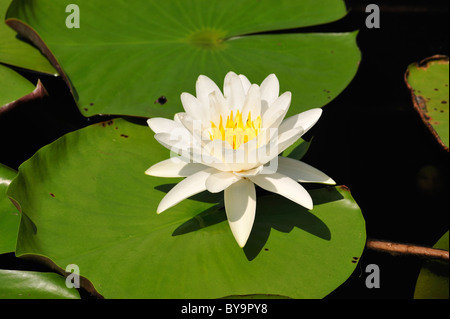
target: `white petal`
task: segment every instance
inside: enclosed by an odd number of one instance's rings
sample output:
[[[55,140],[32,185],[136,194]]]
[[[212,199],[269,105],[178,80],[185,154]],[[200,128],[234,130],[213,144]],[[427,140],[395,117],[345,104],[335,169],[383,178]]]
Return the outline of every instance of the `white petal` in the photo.
[[[197,137],[201,140],[202,133],[202,129],[203,129],[201,120],[193,118],[192,116],[187,113],[183,112],[182,113],[178,113],[175,115],[178,120],[192,135]]]
[[[295,128],[287,131],[283,131],[279,128],[278,142],[277,140],[278,145],[277,149],[278,153],[277,155],[281,153],[290,146],[294,143],[304,134],[304,130],[300,127],[301,128]]]
[[[294,129],[289,130],[280,134],[279,133],[280,130],[276,128],[272,128],[267,130],[261,138],[261,142],[259,148],[255,150],[249,150],[248,158],[254,158],[256,153],[258,165],[264,165],[269,162],[277,158],[279,154],[285,150],[303,135],[303,131],[302,128]],[[272,167],[271,170],[275,170]]]
[[[191,146],[192,142],[192,134],[184,127],[176,127],[171,132],[167,132],[159,133],[155,134],[155,139],[159,142],[164,146],[169,149],[175,145],[181,148],[187,148]]]
[[[237,176],[230,172],[217,172],[212,174],[211,174],[206,181],[206,187],[209,192],[213,193],[217,193],[222,191],[234,183],[240,180],[241,178]]]
[[[223,93],[225,98],[231,94],[231,89],[230,82],[231,84],[231,79],[235,77],[240,77],[234,72],[230,71],[225,75],[223,89]],[[242,81],[241,84],[242,86]]]
[[[233,72],[229,72],[226,76],[224,82],[224,97],[226,98],[228,107],[230,111],[232,110],[235,115],[237,110],[241,110],[245,100],[245,95],[243,86],[241,80],[238,75]]]
[[[198,163],[190,163],[185,160],[178,157],[171,157],[152,166],[144,172],[145,174],[153,176],[166,177],[186,177],[191,175],[199,171],[203,170],[207,168],[206,166]]]
[[[202,163],[203,165],[216,169],[216,170],[229,172],[230,170],[229,166],[227,164],[223,163],[222,163],[215,161],[208,160],[208,163]]]
[[[258,159],[254,146],[253,140],[249,142],[241,145],[238,149],[234,149],[225,147],[222,151],[223,154],[222,159],[223,163],[227,164],[230,171],[237,172],[246,171],[255,168],[260,165]]]
[[[247,119],[249,111],[251,114],[252,120],[255,120],[261,113],[261,106],[260,89],[258,85],[254,84],[252,85],[251,85],[247,93],[245,101],[241,111],[242,115],[243,122],[245,123]]]
[[[157,209],[158,214],[177,204],[183,200],[189,197],[199,193],[206,190],[206,179],[216,170],[209,168],[208,169],[200,171],[186,178],[174,186],[165,196],[161,201]]]
[[[230,147],[228,142],[217,139],[212,141],[211,141],[203,147],[203,153],[201,157],[202,159],[201,163],[205,165],[210,166],[222,171],[243,172],[256,168],[260,165],[257,154],[256,147],[256,139],[242,145],[239,149],[235,150]]]
[[[180,119],[179,118],[179,114],[188,114],[183,112],[184,113],[179,112],[181,113],[176,113],[174,116],[174,120],[175,122],[180,124],[183,125]]]
[[[241,248],[245,246],[252,229],[255,217],[256,209],[256,195],[255,188],[252,182],[245,179],[244,178],[225,189],[224,194],[225,209],[230,227],[234,237]]]
[[[184,92],[180,96],[183,107],[185,109],[186,113],[193,117],[195,119],[201,120],[204,123],[208,123],[210,117],[209,114],[209,104],[205,105],[202,102],[192,95],[188,93]]]
[[[269,161],[275,157],[277,157],[279,153],[277,152],[278,148],[278,144],[276,139],[272,139],[275,141],[272,143],[270,143],[271,140],[277,132],[276,128],[269,131],[262,129],[261,130],[260,134],[254,139],[244,144],[242,144],[238,150],[231,150],[236,153],[239,151],[243,150],[245,156],[237,156],[238,154],[234,155],[234,158],[240,159],[236,161],[239,165],[233,166],[233,172],[240,172],[242,171],[245,175],[245,171],[255,169]],[[245,160],[239,160],[242,158]]]
[[[263,169],[264,168],[263,165],[258,166],[258,167],[243,171],[237,172],[232,173],[236,175],[238,176],[245,177],[247,177],[254,176],[260,173]]]
[[[278,155],[300,138],[304,134],[317,122],[320,117],[322,113],[322,109],[316,108],[301,113],[288,118],[283,121],[278,128],[276,139],[274,138],[270,140],[270,144],[278,144]],[[267,162],[262,162],[263,164]]]
[[[291,178],[300,182],[311,183],[320,183],[324,184],[335,185],[335,181],[319,170],[315,168],[310,165],[305,163],[291,158],[279,156],[278,159],[278,168],[277,172],[284,175],[288,176]]]
[[[223,158],[223,144],[228,142],[222,141],[217,139],[209,142],[205,144],[203,144],[201,148],[196,148],[192,150],[191,162],[196,163],[200,163],[206,166],[212,167],[218,170],[223,171],[231,171],[231,170],[228,164],[224,163]]]
[[[227,116],[229,115],[229,111],[225,99],[221,93],[213,92],[209,94],[210,116],[210,121],[214,122],[216,126],[218,126],[220,121],[220,114],[225,121]],[[210,124],[209,121],[208,124]]]
[[[219,88],[214,81],[212,81],[209,77],[202,75],[200,75],[197,80],[196,83],[196,96],[199,101],[207,108],[208,108],[209,104],[209,96],[212,92],[216,92],[216,94],[220,95],[223,97],[221,92]]]
[[[158,133],[168,133],[175,129],[182,127],[180,124],[173,120],[168,119],[164,118],[151,118],[147,120],[147,123],[152,130],[157,134]]]
[[[169,133],[161,133],[155,134],[154,138],[162,145],[168,149],[175,154],[171,155],[179,154],[186,158],[190,159],[193,151],[201,153],[201,144],[186,128],[182,127],[182,129],[178,128]]]
[[[295,115],[290,117],[286,119],[280,124],[279,129],[279,134],[289,130],[294,129],[302,128],[305,134],[312,126],[317,123],[322,113],[322,109],[318,108],[315,108]]]
[[[273,102],[267,110],[263,113],[262,118],[262,126],[265,128],[278,127],[284,118],[290,106],[292,96],[291,92],[285,92]]]
[[[275,74],[271,74],[265,78],[260,87],[261,89],[262,111],[262,112],[268,109],[273,102],[278,98],[279,94],[279,82]]]
[[[313,209],[313,203],[311,198],[308,192],[298,183],[292,179],[284,175],[277,173],[267,175],[258,175],[253,177],[249,177],[250,180],[262,188],[267,190],[278,194],[283,196],[308,209]]]
[[[246,95],[251,85],[251,83],[245,75],[240,74],[239,77],[240,78],[244,89],[244,92]]]

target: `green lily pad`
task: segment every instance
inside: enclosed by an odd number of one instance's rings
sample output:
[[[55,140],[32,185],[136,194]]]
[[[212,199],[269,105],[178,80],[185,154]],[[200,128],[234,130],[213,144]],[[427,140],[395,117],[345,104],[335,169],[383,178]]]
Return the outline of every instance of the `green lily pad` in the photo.
[[[32,92],[35,88],[33,84],[19,74],[13,70],[5,66],[0,64],[0,108],[5,105],[15,101],[24,96]]]
[[[74,1],[67,0],[42,0],[36,1],[14,0],[7,14],[7,23],[26,37],[32,39],[47,55],[70,86],[82,115],[113,114],[149,117],[156,116],[170,117],[182,109],[179,97],[180,92],[193,92],[198,74],[208,75],[221,87],[225,74],[230,71],[246,75],[252,83],[260,83],[269,73],[275,73],[280,80],[282,91],[293,91],[293,100],[289,115],[327,104],[345,88],[355,75],[360,59],[360,53],[356,44],[356,33],[332,33],[328,34],[308,33],[254,34],[263,32],[297,28],[332,22],[346,15],[345,1],[329,0],[318,1],[314,0],[293,1],[289,0],[255,1],[251,0],[209,0],[174,0],[168,1],[152,0],[118,1],[104,0],[90,1],[84,0],[77,1],[80,23],[79,28],[69,28],[65,26],[66,19],[75,22],[77,11],[66,12],[66,7]]]
[[[448,260],[447,262],[436,260],[429,260],[424,263],[417,280],[414,295],[414,299],[449,299],[449,277]],[[449,232],[447,231],[432,248],[449,250]]]
[[[8,8],[12,0],[0,0],[0,16],[1,20],[0,27],[0,63],[3,63],[23,68],[50,74],[56,74],[57,72],[52,66],[46,57],[36,48],[30,44],[18,38],[16,31],[13,30],[4,23],[4,19]]]
[[[15,251],[16,242],[20,219],[19,213],[6,195],[6,190],[10,183],[12,179],[16,176],[17,172],[4,165],[0,164],[0,254],[7,253]]]
[[[63,270],[68,264],[78,264],[81,276],[89,280],[100,294],[107,298],[216,298],[241,295],[275,295],[293,298],[322,298],[345,281],[354,270],[365,243],[365,223],[359,207],[345,187],[322,188],[310,191],[316,207],[310,212],[292,202],[277,195],[258,196],[256,218],[252,233],[244,249],[238,247],[230,230],[223,207],[223,193],[213,194],[205,192],[183,201],[160,215],[156,214],[157,204],[178,179],[168,179],[148,176],[143,173],[150,166],[168,157],[170,152],[156,142],[148,126],[134,124],[122,119],[115,119],[75,131],[42,148],[30,159],[21,165],[17,176],[8,188],[8,196],[14,200],[21,209],[22,215],[16,252],[17,256],[38,255],[45,256]]]
[[[10,270],[0,269],[0,299],[31,299],[80,298],[79,292],[75,289],[68,289],[65,285],[65,278],[54,273],[45,273],[39,272]],[[16,241],[19,228],[20,216],[17,210],[6,195],[6,190],[13,178],[17,175],[16,171],[0,163],[0,254],[14,252],[16,247]]]
[[[25,271],[7,270],[0,269],[0,299],[80,299],[80,296],[78,292],[75,288],[67,288],[65,282],[65,278],[55,273],[49,273]]]
[[[420,115],[423,121],[428,128],[445,150],[449,151],[449,62],[448,57],[438,56],[428,58],[421,62],[410,65],[405,76],[406,82],[412,94],[414,107]]]

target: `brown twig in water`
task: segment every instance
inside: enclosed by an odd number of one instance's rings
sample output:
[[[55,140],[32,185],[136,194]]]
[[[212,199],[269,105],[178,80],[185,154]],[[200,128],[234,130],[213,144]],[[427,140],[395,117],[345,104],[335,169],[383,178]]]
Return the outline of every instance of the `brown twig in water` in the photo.
[[[449,251],[445,250],[432,248],[428,247],[409,244],[403,244],[371,239],[366,240],[366,248],[377,251],[389,253],[395,255],[410,255],[425,258],[439,259],[449,262]]]

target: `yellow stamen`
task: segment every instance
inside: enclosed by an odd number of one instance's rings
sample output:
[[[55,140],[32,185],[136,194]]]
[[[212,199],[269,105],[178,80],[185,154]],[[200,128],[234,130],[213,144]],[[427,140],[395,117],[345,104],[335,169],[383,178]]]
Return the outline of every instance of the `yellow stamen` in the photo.
[[[219,139],[223,141],[227,141],[231,145],[233,149],[238,149],[240,145],[248,142],[252,140],[258,136],[261,126],[261,118],[259,115],[253,122],[251,117],[251,113],[249,111],[248,117],[245,123],[243,122],[242,115],[238,110],[235,117],[233,115],[233,111],[231,111],[229,117],[228,115],[225,127],[223,125],[223,120],[221,115],[220,120],[218,127],[214,122],[211,121],[210,139],[213,140]]]

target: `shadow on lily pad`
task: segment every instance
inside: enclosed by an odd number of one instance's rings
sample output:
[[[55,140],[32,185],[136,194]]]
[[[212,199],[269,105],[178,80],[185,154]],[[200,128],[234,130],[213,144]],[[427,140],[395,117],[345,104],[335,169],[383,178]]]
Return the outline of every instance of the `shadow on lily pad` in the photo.
[[[280,232],[289,233],[296,227],[325,240],[331,240],[331,232],[324,222],[306,209],[278,195],[270,195],[259,199],[257,206],[257,211],[254,224],[249,238],[244,248],[244,252],[248,260],[250,261],[257,257],[257,256],[264,247],[269,237],[272,228]]]
[[[208,203],[222,203],[222,207],[223,205],[223,192],[221,193],[212,193],[205,191],[198,194],[189,197],[190,200],[193,200]],[[163,192],[167,194],[177,183],[171,183],[169,184],[163,184],[153,187],[157,190]]]
[[[172,234],[172,236],[176,236],[181,235],[202,229],[203,228],[214,225],[227,220],[225,210],[223,205],[219,204],[212,207],[195,216],[189,220],[182,224],[177,228],[175,230]]]
[[[322,220],[306,209],[278,195],[265,195],[257,198],[257,210],[255,219],[251,234],[243,250],[248,260],[250,261],[257,257],[265,245],[269,237],[272,228],[278,231],[288,233],[296,227],[322,239],[327,241],[331,240],[331,234],[330,230]],[[177,236],[192,232],[210,226],[223,222],[227,220],[226,213],[223,204],[218,204],[208,209],[192,218],[181,225],[172,233],[172,236]],[[315,205],[319,205],[342,199],[342,195],[334,188],[324,188],[310,192]],[[203,193],[204,198],[209,197]]]

